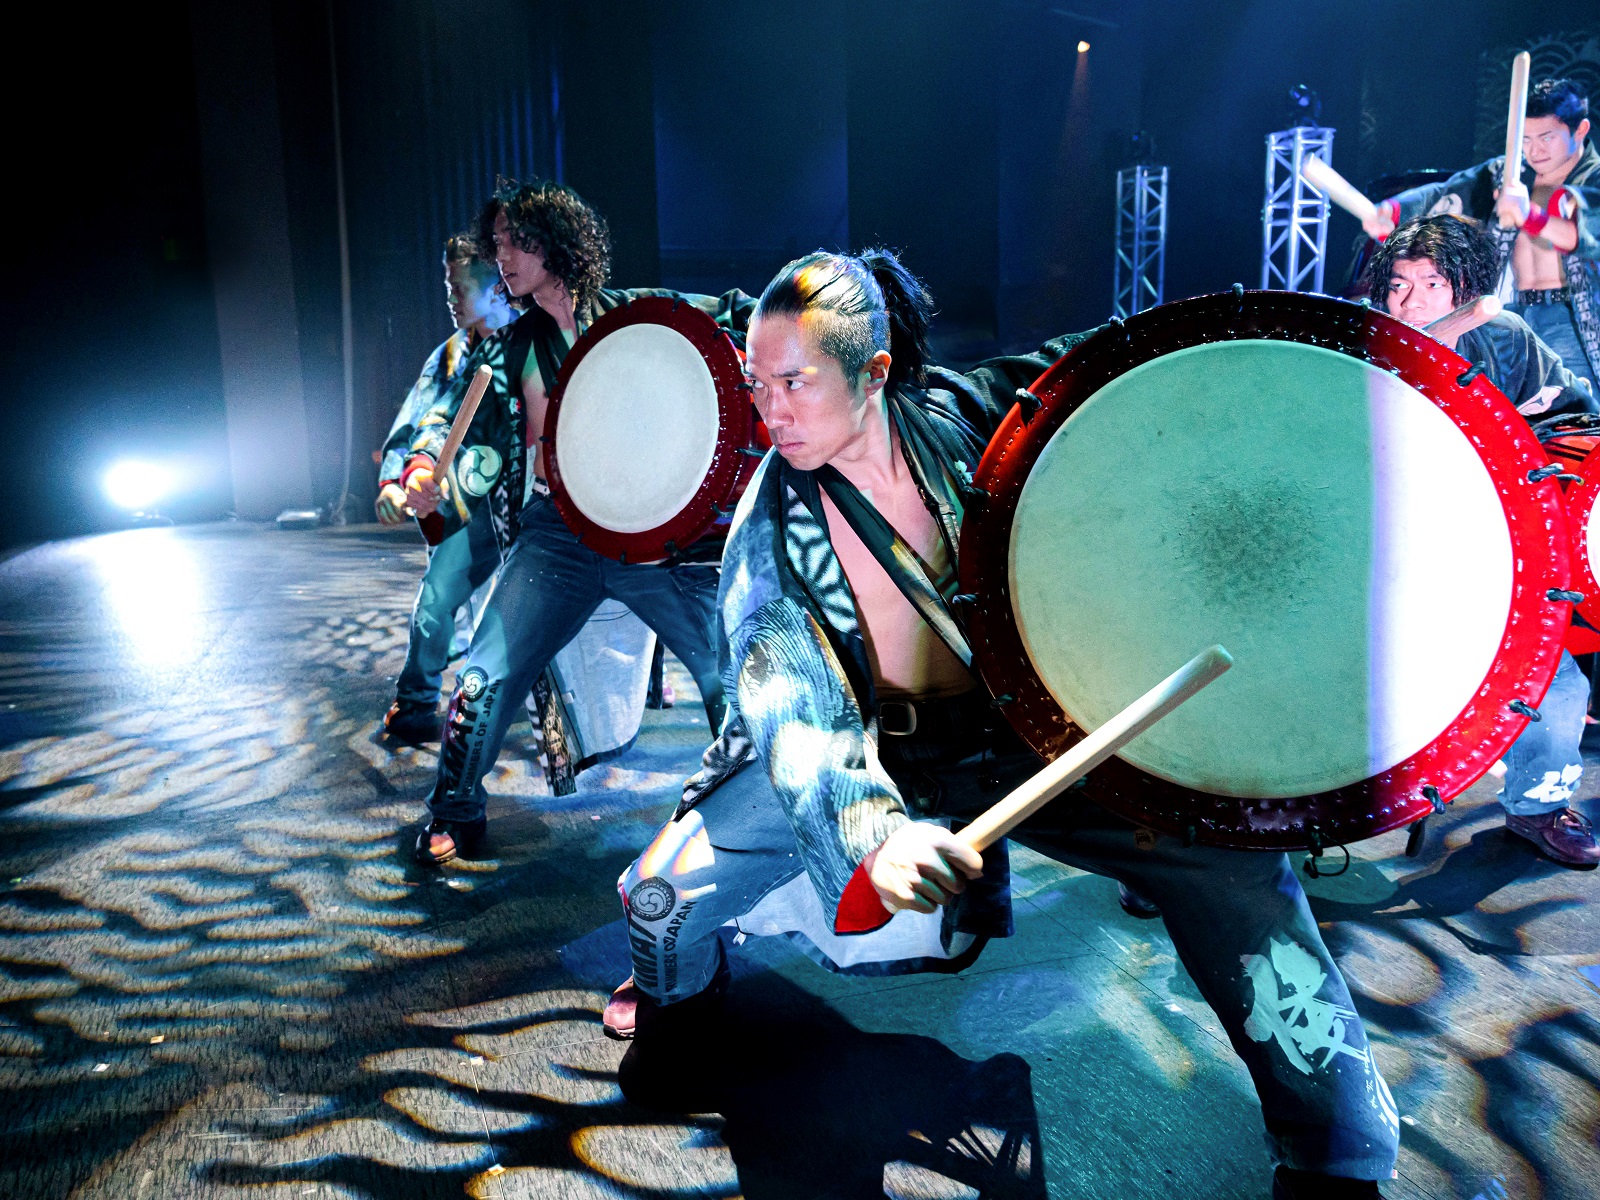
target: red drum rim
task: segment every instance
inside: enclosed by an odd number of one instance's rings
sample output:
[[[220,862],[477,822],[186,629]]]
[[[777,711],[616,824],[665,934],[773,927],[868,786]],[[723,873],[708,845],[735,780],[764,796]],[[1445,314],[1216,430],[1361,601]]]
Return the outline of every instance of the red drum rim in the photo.
[[[564,359],[549,399],[544,428],[548,481],[557,511],[582,544],[604,556],[623,563],[646,563],[672,558],[708,533],[726,515],[721,508],[735,490],[745,463],[741,448],[749,444],[750,405],[737,352],[726,332],[706,313],[683,299],[665,296],[639,297],[600,316],[576,341]],[[639,532],[621,533],[594,522],[579,509],[562,480],[557,430],[560,408],[568,382],[589,352],[604,338],[625,326],[656,324],[673,329],[694,345],[710,371],[717,397],[719,416],[717,445],[704,481],[680,511],[656,527]]]
[[[1565,495],[1571,544],[1572,563],[1571,576],[1573,589],[1583,594],[1585,599],[1576,606],[1579,614],[1592,625],[1600,627],[1600,580],[1596,579],[1591,563],[1589,516],[1600,496],[1600,446],[1596,446],[1571,470],[1584,481],[1572,485]]]
[[[1067,417],[1111,380],[1152,359],[1189,347],[1232,340],[1289,340],[1342,352],[1398,375],[1445,413],[1477,449],[1505,509],[1512,545],[1514,570],[1510,616],[1490,670],[1462,713],[1424,749],[1376,776],[1339,789],[1284,799],[1244,799],[1199,792],[1151,775],[1115,758],[1089,776],[1089,797],[1129,820],[1188,841],[1235,848],[1284,849],[1335,845],[1374,836],[1427,815],[1480,779],[1529,723],[1508,705],[1541,703],[1558,665],[1572,607],[1546,594],[1567,587],[1571,570],[1566,508],[1555,482],[1527,478],[1548,462],[1536,438],[1508,400],[1465,360],[1433,339],[1365,305],[1307,294],[1237,290],[1163,305],[1104,328],[1075,347],[1027,389],[1038,403],[1033,413],[1014,405],[994,435],[976,471],[962,528],[961,591],[973,597],[967,613],[976,666],[1012,727],[1038,754],[1052,760],[1085,735],[1062,710],[1028,659],[1010,602],[1008,569],[1011,529],[1021,491],[1040,454]]]

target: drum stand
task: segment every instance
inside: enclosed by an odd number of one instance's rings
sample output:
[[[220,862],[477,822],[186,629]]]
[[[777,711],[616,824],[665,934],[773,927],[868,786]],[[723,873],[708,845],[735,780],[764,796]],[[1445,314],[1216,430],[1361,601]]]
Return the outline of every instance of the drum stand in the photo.
[[[1304,126],[1267,134],[1266,183],[1263,223],[1262,289],[1323,293],[1329,205],[1327,198],[1303,178],[1300,168],[1305,159],[1313,156],[1329,163],[1335,130],[1326,127]]]
[[[1116,250],[1114,269],[1114,317],[1125,318],[1164,302],[1164,257],[1167,228],[1168,167],[1141,164],[1118,170],[1117,177]]]

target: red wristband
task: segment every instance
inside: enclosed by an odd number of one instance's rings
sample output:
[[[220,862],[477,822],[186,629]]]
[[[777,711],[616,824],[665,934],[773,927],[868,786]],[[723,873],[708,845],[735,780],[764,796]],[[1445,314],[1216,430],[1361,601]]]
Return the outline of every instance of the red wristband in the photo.
[[[432,472],[437,464],[430,456],[419,454],[412,457],[407,463],[398,483],[404,490],[408,485],[410,476],[420,469],[426,469]]]
[[[1546,206],[1546,211],[1549,216],[1555,216],[1567,220],[1572,220],[1576,213],[1576,196],[1563,186],[1555,189],[1552,193]]]
[[[1530,206],[1530,212],[1520,228],[1521,232],[1531,237],[1539,236],[1547,224],[1550,218],[1550,213],[1546,209],[1542,209],[1537,206]]]
[[[1383,201],[1377,206],[1379,211],[1387,214],[1392,225],[1398,226],[1400,222],[1400,206],[1397,201],[1391,198]],[[1386,240],[1388,234],[1376,239],[1380,243]]]

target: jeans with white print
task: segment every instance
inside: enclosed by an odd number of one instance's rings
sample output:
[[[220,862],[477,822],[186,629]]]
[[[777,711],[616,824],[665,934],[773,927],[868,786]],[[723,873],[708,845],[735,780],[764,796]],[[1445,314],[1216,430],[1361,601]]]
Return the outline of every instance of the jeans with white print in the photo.
[[[1558,671],[1538,709],[1542,720],[1530,723],[1504,757],[1507,771],[1499,798],[1508,813],[1518,816],[1534,816],[1566,808],[1582,777],[1583,765],[1580,749],[1591,687],[1570,653],[1563,651]]]

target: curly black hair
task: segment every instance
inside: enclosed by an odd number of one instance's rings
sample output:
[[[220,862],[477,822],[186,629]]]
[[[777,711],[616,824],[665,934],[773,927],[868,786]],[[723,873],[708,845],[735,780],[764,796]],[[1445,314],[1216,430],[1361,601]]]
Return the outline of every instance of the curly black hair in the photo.
[[[1381,308],[1386,305],[1395,265],[1400,260],[1427,259],[1452,285],[1454,305],[1461,306],[1496,290],[1501,270],[1498,248],[1478,220],[1455,214],[1440,214],[1412,220],[1402,225],[1380,244],[1372,262],[1370,295],[1373,303]]]
[[[605,220],[571,188],[549,181],[520,182],[502,178],[480,213],[475,233],[484,248],[494,247],[494,221],[504,211],[513,244],[525,252],[541,252],[547,269],[564,283],[578,308],[591,304],[609,277],[611,258],[610,234]]]

